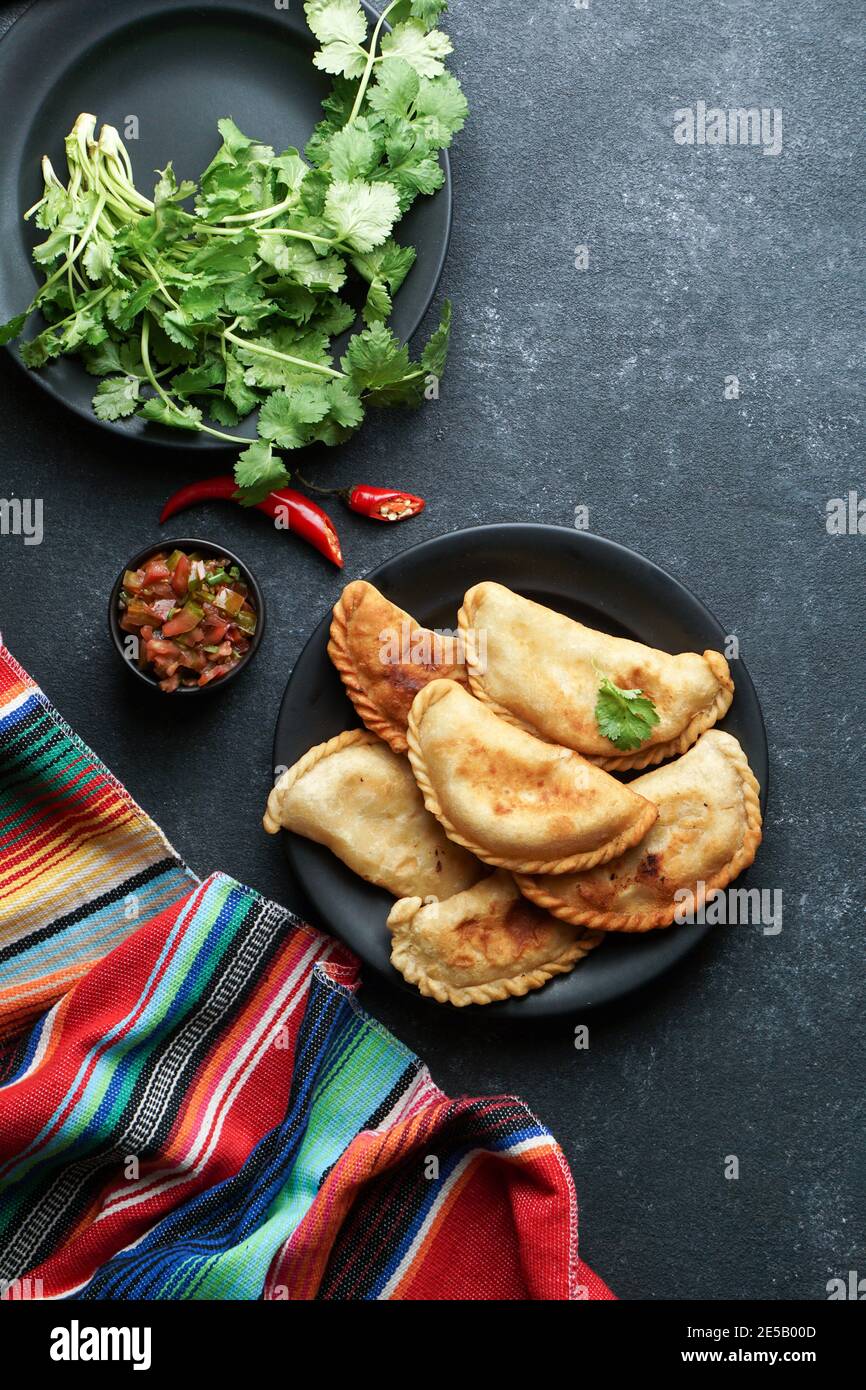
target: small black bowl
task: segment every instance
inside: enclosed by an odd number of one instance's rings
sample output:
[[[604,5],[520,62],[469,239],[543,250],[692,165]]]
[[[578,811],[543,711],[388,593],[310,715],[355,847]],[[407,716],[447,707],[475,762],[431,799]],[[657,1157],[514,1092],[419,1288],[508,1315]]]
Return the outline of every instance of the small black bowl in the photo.
[[[112,590],[109,603],[109,631],[115,647],[126,669],[142,683],[160,694],[158,679],[142,669],[126,655],[124,644],[128,635],[119,626],[120,609],[119,600],[125,571],[141,568],[145,561],[158,552],[164,551],[169,554],[175,550],[198,551],[205,555],[226,559],[238,568],[244,581],[249,587],[257,615],[257,627],[248,652],[230,673],[203,686],[181,686],[172,696],[208,695],[226,686],[244,671],[257,653],[264,633],[266,615],[264,595],[258,582],[249,567],[226,547],[199,538],[165,538],[153,543],[133,556],[122,568]]]

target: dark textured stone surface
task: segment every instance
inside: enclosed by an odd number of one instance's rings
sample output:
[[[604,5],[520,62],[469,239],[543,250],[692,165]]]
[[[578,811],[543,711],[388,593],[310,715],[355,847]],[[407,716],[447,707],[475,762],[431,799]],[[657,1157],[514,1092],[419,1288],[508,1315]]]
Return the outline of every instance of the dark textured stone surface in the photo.
[[[827,1278],[863,1266],[862,1084],[854,1073],[863,1013],[862,613],[865,536],[828,537],[823,519],[826,500],[866,486],[855,375],[860,312],[852,284],[858,210],[854,157],[863,12],[849,4],[592,0],[588,12],[562,1],[454,3],[449,24],[474,116],[455,148],[456,230],[443,286],[456,302],[455,348],[442,399],[417,417],[377,419],[321,472],[334,482],[389,479],[431,498],[426,515],[397,535],[342,517],[349,579],[403,545],[471,523],[506,519],[570,523],[576,503],[589,505],[591,528],[638,549],[688,583],[737,636],[764,705],[774,763],[770,815],[755,884],[784,890],[784,931],[772,938],[752,928],[726,929],[647,996],[591,1018],[591,1050],[575,1052],[568,1029],[529,1032],[420,1008],[378,984],[365,988],[364,1003],[425,1057],[446,1091],[520,1093],[562,1142],[581,1196],[581,1251],[623,1298],[824,1298]],[[13,651],[201,873],[219,866],[285,902],[297,902],[277,845],[259,832],[276,710],[295,656],[341,583],[316,556],[240,512],[190,513],[188,526],[219,537],[250,561],[267,586],[273,626],[257,665],[223,699],[170,720],[135,698],[105,637],[103,604],[119,563],[156,533],[156,505],[191,469],[182,453],[129,449],[57,408],[3,358],[2,493],[45,498],[47,534],[42,548],[0,541],[3,631]],[[673,110],[698,102],[782,107],[785,147],[777,159],[753,149],[678,148],[672,140]],[[740,401],[722,399],[727,373],[740,375]],[[589,244],[590,270],[574,270],[574,247]],[[728,1154],[740,1157],[739,1181],[722,1178]]]

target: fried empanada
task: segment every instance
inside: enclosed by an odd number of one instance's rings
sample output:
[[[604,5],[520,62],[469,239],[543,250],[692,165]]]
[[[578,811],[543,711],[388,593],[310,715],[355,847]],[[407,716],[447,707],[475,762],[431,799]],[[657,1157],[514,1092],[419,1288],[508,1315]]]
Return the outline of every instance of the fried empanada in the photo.
[[[726,714],[735,689],[726,660],[718,651],[672,655],[629,640],[608,636],[521,596],[496,583],[484,582],[467,591],[459,619],[472,693],[507,721],[551,742],[572,748],[607,770],[618,771],[648,767],[686,751],[700,736]],[[640,749],[622,753],[598,728],[595,710],[602,674],[623,690],[640,690],[653,701],[660,720]]]
[[[758,783],[736,738],[714,729],[704,734],[693,748],[676,761],[636,779],[630,785],[658,806],[659,818],[642,842],[602,868],[562,877],[517,877],[518,888],[530,899],[566,922],[605,931],[636,932],[672,925],[678,912],[696,911],[712,892],[723,889],[752,863],[761,840],[761,814]],[[675,899],[677,890],[689,890],[690,899]]]
[[[477,882],[484,869],[472,856],[449,840],[425,807],[407,760],[395,754],[372,733],[352,729],[311,750],[280,778],[270,795],[263,824],[272,835],[282,827],[326,846],[359,876],[399,897],[417,894],[450,896]]]
[[[594,866],[616,856],[642,838],[658,816],[654,806],[573,751],[547,743],[507,723],[454,682],[438,679],[417,694],[410,713],[408,730],[409,758],[428,810],[436,816],[450,838],[493,866],[529,873],[565,873]]]
[[[510,874],[499,870],[471,888],[445,901],[405,898],[394,905],[387,921],[393,935],[391,962],[398,971],[423,994],[453,1005],[483,1004],[525,994],[544,985],[553,976],[567,972],[603,939],[603,933],[576,930],[521,897]]]
[[[398,753],[407,751],[406,729],[410,707],[417,692],[435,678],[448,678],[467,685],[467,676],[460,643],[455,638],[421,627],[411,616],[385,598],[374,586],[360,579],[347,585],[333,612],[328,653],[362,722]]]

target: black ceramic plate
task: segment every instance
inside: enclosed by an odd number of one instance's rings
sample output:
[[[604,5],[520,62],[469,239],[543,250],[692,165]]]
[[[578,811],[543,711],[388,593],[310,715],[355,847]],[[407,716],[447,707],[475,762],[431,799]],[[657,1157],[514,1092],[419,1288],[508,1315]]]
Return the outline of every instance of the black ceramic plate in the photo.
[[[311,64],[316,42],[306,25],[301,0],[279,9],[271,0],[209,0],[203,5],[184,0],[36,0],[0,43],[0,200],[4,222],[0,239],[0,323],[28,305],[39,281],[29,253],[41,234],[20,215],[41,196],[40,161],[48,153],[62,178],[64,138],[79,113],[87,110],[124,133],[129,116],[138,118],[140,139],[127,141],[139,185],[146,188],[156,182],[150,173],[172,160],[179,178],[198,178],[218,148],[217,120],[231,115],[244,132],[282,149],[290,145],[303,148],[321,114],[321,101],[332,81]],[[451,184],[447,154],[442,154],[446,183],[434,197],[419,199],[398,227],[398,239],[417,248],[417,261],[397,297],[390,325],[405,340],[417,329],[435,293],[447,251],[451,218]],[[31,375],[57,399],[99,425],[90,407],[96,384],[76,359],[63,359]],[[206,435],[186,435],[132,419],[103,425],[118,433],[176,447],[209,449],[226,447]],[[236,431],[254,438],[254,419]]]
[[[367,576],[384,594],[427,626],[454,630],[464,591],[482,580],[495,580],[589,625],[675,653],[724,647],[724,630],[698,599],[675,579],[639,555],[603,538],[557,527],[529,524],[488,526],[457,532],[411,548]],[[626,938],[613,934],[576,969],[526,997],[471,1010],[516,1018],[571,1016],[616,999],[652,981],[693,950],[711,927],[688,925]],[[350,945],[364,962],[396,985],[410,989],[390,964],[390,939],[385,923],[393,898],[356,877],[325,848],[288,833],[283,837],[289,862],[324,922]],[[279,716],[275,741],[275,767],[289,767],[309,748],[359,723],[326,652],[330,612],[315,630],[292,673]],[[753,684],[741,661],[733,663],[737,694],[722,727],[739,739],[761,786],[765,806],[768,777],[768,752],[761,710]],[[443,1008],[417,994],[419,1002]]]

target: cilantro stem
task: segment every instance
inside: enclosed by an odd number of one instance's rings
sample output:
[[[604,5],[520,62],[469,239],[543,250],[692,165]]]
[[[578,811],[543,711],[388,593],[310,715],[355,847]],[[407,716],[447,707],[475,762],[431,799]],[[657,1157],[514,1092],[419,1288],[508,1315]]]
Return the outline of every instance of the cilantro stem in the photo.
[[[101,172],[100,185],[110,195],[110,203],[126,222],[143,213],[148,216],[153,210],[153,204],[138,195],[136,190],[129,185],[120,182],[114,178],[107,161],[103,161],[103,168]]]
[[[303,232],[295,229],[278,227],[264,227],[256,230],[258,235],[283,235],[293,238],[300,238],[315,243],[327,246],[334,246],[338,244],[337,238],[328,238],[315,234]]]
[[[182,312],[180,304],[171,294],[164,283],[156,268],[150,264],[146,257],[142,256],[142,263],[150,277],[155,281],[164,297],[173,307],[177,311]]]
[[[75,318],[80,309],[76,307],[67,315],[63,318],[49,324],[50,332],[54,332],[68,322]],[[86,307],[90,308],[101,302],[111,291],[111,286],[105,288],[93,296]]]
[[[158,394],[168,408],[185,419],[190,423],[183,410],[163,388],[152,368],[149,351],[150,315],[146,312],[143,317],[141,337],[141,355],[148,381]],[[193,423],[195,429],[232,444],[249,445],[249,440],[241,437],[229,435],[206,425],[201,421],[197,421]]]
[[[376,48],[386,17],[395,7],[399,0],[392,0],[381,14],[373,32],[366,64],[355,99],[352,110],[346,123],[347,126],[353,124],[360,111],[373,70],[376,59]]]
[[[282,235],[326,246],[337,246],[335,239],[325,237],[291,228],[284,228],[256,227],[247,229],[242,227],[234,228],[215,225],[202,224],[197,230],[200,234],[220,236],[237,236],[241,230],[252,230],[258,235],[265,235],[269,234]]]
[[[345,374],[327,366],[294,356],[250,342],[236,336],[233,332],[226,330],[221,336],[244,349],[250,352],[290,363],[290,364],[340,380],[344,379]]]
[[[243,224],[260,220],[265,220],[272,216],[276,216],[290,207],[292,202],[292,198],[288,197],[280,203],[265,209],[243,214],[228,214],[219,225],[232,224],[236,223]]]

